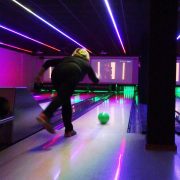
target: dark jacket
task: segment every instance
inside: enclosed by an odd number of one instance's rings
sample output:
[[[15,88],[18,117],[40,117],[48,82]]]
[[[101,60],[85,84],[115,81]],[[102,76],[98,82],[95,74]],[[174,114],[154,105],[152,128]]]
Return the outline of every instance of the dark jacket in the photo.
[[[74,56],[71,56],[67,57],[60,59],[47,60],[43,65],[43,66],[45,70],[49,68],[50,67],[54,67],[54,69],[60,67],[64,66],[68,66],[74,64],[79,68],[81,73],[80,74],[80,79],[82,80],[85,76],[87,74],[91,80],[95,83],[98,83],[99,81],[99,80],[96,76],[95,72],[94,71],[87,60],[85,60],[79,57]]]

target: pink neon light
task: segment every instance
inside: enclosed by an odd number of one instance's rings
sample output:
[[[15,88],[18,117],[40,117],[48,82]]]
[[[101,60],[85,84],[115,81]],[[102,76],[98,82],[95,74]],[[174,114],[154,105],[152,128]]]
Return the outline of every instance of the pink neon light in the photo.
[[[125,147],[125,141],[126,143],[125,138],[123,138],[122,141],[120,148],[120,152],[118,160],[118,165],[116,170],[116,174],[115,175],[114,180],[118,180],[119,178],[121,168],[122,162],[122,158],[124,153]]]
[[[115,62],[111,62],[111,68],[112,70],[111,79],[115,79],[115,72],[116,68],[114,67],[116,67],[116,63]]]
[[[3,27],[0,23],[0,28],[4,29],[13,33],[21,36],[25,38],[40,44],[52,49],[59,52],[60,50],[49,45],[41,42],[32,38],[29,37],[23,34],[13,30],[4,26]]]
[[[178,83],[179,79],[179,68],[180,70],[179,66],[180,64],[178,63],[176,63],[176,80]]]
[[[123,62],[122,73],[122,80],[125,80],[125,62]]]
[[[8,44],[1,42],[0,41],[0,45],[3,45],[16,49],[30,53],[32,53],[32,51],[25,49],[21,48]]]
[[[51,140],[43,145],[43,149],[45,149],[45,150],[50,148],[52,146],[58,141],[61,136],[59,133],[58,135],[57,135]]]
[[[98,60],[98,68],[97,77],[100,78],[100,62]]]

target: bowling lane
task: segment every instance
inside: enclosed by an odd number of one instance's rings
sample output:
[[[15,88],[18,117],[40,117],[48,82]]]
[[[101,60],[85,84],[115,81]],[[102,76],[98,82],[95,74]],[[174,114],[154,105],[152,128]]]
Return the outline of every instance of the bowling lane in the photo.
[[[39,93],[40,94],[36,93],[32,94],[35,100],[38,101],[49,100],[56,96],[57,95],[54,91],[54,93],[41,93],[43,94]],[[86,98],[87,95],[87,99],[90,95],[92,98],[93,94],[95,97],[95,93],[76,93],[71,97],[78,96],[79,96],[80,100],[82,98]]]
[[[16,180],[27,179],[40,179],[47,180],[51,179],[74,180],[93,180],[91,179],[100,180],[105,179],[107,180],[118,179],[121,167],[122,159],[126,143],[126,134],[132,101],[131,99],[125,99],[119,96],[113,96],[113,97],[88,112],[73,122],[74,128],[78,134],[70,138],[63,138],[64,129],[59,130],[56,135],[50,135],[44,130],[24,140],[1,152],[0,153],[0,170],[2,179],[11,179]],[[97,118],[98,114],[103,111],[109,113],[110,117],[108,124],[104,125],[100,124]]]
[[[77,94],[72,96],[71,99],[71,104],[77,103],[89,98],[93,97],[97,94],[93,93],[80,93],[82,94]],[[49,100],[47,100],[47,102],[40,103],[39,105],[40,105],[42,109],[44,109],[49,105],[51,101]]]
[[[180,98],[176,98],[175,110],[179,112],[180,112]]]
[[[55,95],[56,97],[56,93],[35,93],[33,94],[32,94],[35,100],[38,101],[48,100],[49,98],[49,100],[53,98]]]

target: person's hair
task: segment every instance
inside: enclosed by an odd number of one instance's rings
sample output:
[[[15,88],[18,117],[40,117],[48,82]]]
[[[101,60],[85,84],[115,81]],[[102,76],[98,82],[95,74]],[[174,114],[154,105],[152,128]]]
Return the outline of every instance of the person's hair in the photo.
[[[88,52],[85,48],[76,48],[72,54],[72,56],[77,56],[82,58],[86,60],[90,60],[90,56]]]

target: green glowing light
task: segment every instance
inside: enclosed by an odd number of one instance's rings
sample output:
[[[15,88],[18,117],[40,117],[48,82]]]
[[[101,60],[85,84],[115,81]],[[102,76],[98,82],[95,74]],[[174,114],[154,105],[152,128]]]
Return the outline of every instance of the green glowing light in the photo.
[[[135,87],[133,86],[124,86],[124,97],[127,98],[133,98],[134,97]]]
[[[75,92],[79,93],[83,93],[88,91],[82,90],[75,90]]]
[[[139,102],[139,98],[137,94],[135,97],[136,106],[137,105],[138,105]]]
[[[175,96],[179,98],[180,96],[180,87],[176,87],[175,90]]]
[[[95,97],[92,99],[96,102],[100,100],[100,97]]]
[[[108,92],[110,91],[102,90],[96,90],[93,92],[97,92],[95,93],[100,92]]]

